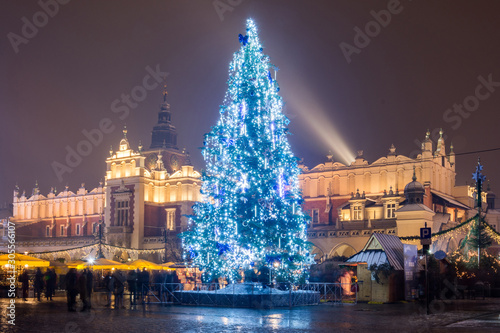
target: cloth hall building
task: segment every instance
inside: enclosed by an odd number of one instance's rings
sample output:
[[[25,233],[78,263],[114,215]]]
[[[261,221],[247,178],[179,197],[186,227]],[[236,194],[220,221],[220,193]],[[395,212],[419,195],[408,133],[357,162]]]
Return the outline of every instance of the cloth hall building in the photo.
[[[171,121],[170,106],[167,102],[167,93],[164,91],[157,123],[153,128],[151,144],[148,150],[140,145],[134,150],[127,138],[127,129],[123,130],[123,136],[116,151],[111,149],[106,160],[105,182],[93,189],[87,189],[83,183],[75,193],[67,188],[57,194],[53,188],[47,195],[43,195],[36,184],[30,197],[16,187],[13,198],[13,216],[9,219],[16,223],[16,236],[17,250],[35,252],[54,251],[94,244],[101,224],[101,230],[104,235],[102,242],[129,249],[158,249],[165,245],[166,237],[169,243],[175,244],[167,259],[181,261],[177,234],[187,228],[187,215],[192,213],[192,205],[200,199],[200,173],[192,167],[187,151],[178,149],[176,128]],[[125,251],[115,251],[107,255],[108,259],[126,259],[131,255]],[[78,258],[89,254],[76,251],[72,256]],[[57,256],[69,256],[59,252]],[[149,257],[160,261],[162,258]]]

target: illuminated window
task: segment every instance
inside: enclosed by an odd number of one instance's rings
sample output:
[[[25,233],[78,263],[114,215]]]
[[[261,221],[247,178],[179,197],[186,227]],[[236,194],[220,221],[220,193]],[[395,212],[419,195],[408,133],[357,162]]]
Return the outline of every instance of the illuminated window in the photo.
[[[130,201],[127,200],[123,201],[117,201],[116,208],[116,224],[114,225],[121,226],[128,226],[129,214],[129,202]]]
[[[80,224],[76,225],[76,235],[80,235],[80,225],[78,225]]]
[[[166,209],[166,224],[167,230],[173,231],[174,229],[175,231],[175,208],[171,209]]]
[[[312,212],[312,222],[314,223],[318,223],[320,222],[319,213],[319,209],[313,209]]]
[[[354,206],[353,209],[353,220],[361,220],[362,218],[362,207],[360,206]]]
[[[387,203],[386,214],[386,218],[395,218],[396,204],[394,203]]]

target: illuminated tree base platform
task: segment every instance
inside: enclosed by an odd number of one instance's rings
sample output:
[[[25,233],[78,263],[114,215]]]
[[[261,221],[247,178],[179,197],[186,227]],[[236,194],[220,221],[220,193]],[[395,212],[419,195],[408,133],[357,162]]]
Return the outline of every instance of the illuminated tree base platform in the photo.
[[[320,292],[313,290],[306,285],[293,287],[286,284],[280,286],[280,288],[273,288],[262,286],[262,284],[253,283],[249,284],[231,284],[224,288],[217,290],[218,284],[202,285],[199,290],[186,290],[176,291],[173,293],[178,303],[185,305],[208,306],[230,307],[257,308],[290,307],[320,304]]]

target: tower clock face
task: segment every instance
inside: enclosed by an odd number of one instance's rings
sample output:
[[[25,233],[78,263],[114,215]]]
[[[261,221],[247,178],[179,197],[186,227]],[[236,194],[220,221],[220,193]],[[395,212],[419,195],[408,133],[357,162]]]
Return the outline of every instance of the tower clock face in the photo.
[[[151,170],[155,168],[156,166],[156,164],[158,157],[159,156],[155,153],[153,153],[149,155],[146,160],[146,166]]]
[[[173,169],[176,170],[178,169],[179,165],[179,161],[177,156],[176,155],[172,155],[170,159],[170,163]]]

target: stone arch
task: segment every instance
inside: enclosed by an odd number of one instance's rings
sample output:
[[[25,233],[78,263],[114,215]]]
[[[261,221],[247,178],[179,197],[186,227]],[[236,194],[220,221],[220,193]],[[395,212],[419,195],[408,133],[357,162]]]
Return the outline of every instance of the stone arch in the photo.
[[[355,174],[353,173],[349,173],[347,177],[348,189],[348,194],[355,193],[356,193]]]
[[[394,191],[399,190],[404,190],[405,185],[406,187],[404,176],[404,168],[400,167],[402,168],[398,168],[397,173],[397,180],[395,188],[393,189]]]
[[[380,191],[387,190],[388,190],[387,185],[387,171],[383,170],[382,170],[379,175],[380,179],[379,183],[380,185]]]
[[[309,177],[307,177],[304,179],[302,193],[304,197],[306,197],[310,196],[310,190],[309,188],[311,180]]]
[[[364,183],[363,190],[367,192],[365,193],[371,193],[372,191],[371,177],[371,173],[369,172],[365,172],[363,178],[364,176]]]
[[[315,259],[316,263],[320,263],[324,261],[325,259],[325,254],[323,250],[321,248],[314,245],[311,253],[314,257],[314,261]]]
[[[339,195],[340,193],[340,176],[336,175],[333,176],[332,185],[332,194],[335,195]]]
[[[334,247],[330,252],[327,258],[331,258],[337,256],[341,256],[350,257],[358,252],[350,245],[345,243],[341,243]]]
[[[325,178],[324,176],[320,176],[318,180],[317,191],[317,196],[322,196],[326,195],[326,190],[325,185],[326,183]]]

